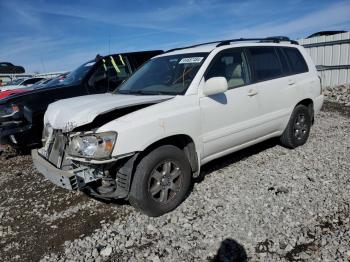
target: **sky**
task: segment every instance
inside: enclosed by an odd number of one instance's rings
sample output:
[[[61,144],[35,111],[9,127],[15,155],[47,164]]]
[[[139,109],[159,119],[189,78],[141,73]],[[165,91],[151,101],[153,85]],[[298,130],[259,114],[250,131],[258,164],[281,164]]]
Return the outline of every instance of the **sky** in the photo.
[[[0,61],[5,61],[24,66],[27,72],[46,72],[71,70],[99,54],[104,55],[111,53],[157,49],[169,49],[208,41],[246,37],[261,37],[283,35],[295,39],[300,39],[318,31],[329,30],[343,30],[350,31],[350,0],[245,0],[236,1],[212,0],[176,0],[172,1],[160,0],[149,1],[137,0],[92,0],[62,0],[58,1],[40,0],[0,0]]]

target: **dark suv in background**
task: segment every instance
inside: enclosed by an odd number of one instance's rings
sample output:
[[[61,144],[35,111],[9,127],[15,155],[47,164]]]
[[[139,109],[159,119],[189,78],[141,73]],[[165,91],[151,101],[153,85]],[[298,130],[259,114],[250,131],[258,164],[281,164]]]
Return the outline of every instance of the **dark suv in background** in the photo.
[[[68,74],[64,80],[56,85],[38,89],[16,95],[0,100],[0,144],[8,144],[17,149],[23,149],[36,147],[41,145],[41,139],[43,127],[43,116],[49,104],[58,100],[72,97],[109,92],[114,90],[125,80],[139,67],[145,62],[154,56],[164,53],[160,50],[149,51],[115,54],[102,57],[98,56],[93,60],[87,62]]]

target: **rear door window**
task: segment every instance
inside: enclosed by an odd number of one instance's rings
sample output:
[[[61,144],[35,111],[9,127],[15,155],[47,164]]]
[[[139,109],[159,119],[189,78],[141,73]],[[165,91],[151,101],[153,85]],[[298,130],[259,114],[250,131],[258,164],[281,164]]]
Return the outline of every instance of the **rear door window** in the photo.
[[[283,72],[282,67],[275,49],[274,47],[249,47],[248,49],[249,55],[250,53],[249,59],[252,69],[253,67],[255,82],[257,82],[277,78],[283,76]]]
[[[287,75],[285,76],[292,74],[292,72],[286,56],[282,50],[281,48],[276,48],[277,52],[282,68],[284,75]]]
[[[307,72],[308,72],[308,68],[306,63],[305,60],[301,54],[298,49],[290,47],[284,47],[283,49],[286,56],[291,67],[293,73],[296,74]]]

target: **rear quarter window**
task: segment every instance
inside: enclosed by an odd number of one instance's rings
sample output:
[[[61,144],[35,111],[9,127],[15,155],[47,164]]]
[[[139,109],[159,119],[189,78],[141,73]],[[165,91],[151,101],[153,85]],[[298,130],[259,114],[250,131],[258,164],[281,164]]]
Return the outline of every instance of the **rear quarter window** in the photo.
[[[276,52],[274,47],[248,47],[249,57],[249,61],[254,73],[255,82],[277,78],[283,76],[283,70]]]
[[[284,47],[283,50],[286,55],[292,71],[292,73],[297,74],[307,72],[309,71],[308,67],[304,58],[298,49],[294,48]]]

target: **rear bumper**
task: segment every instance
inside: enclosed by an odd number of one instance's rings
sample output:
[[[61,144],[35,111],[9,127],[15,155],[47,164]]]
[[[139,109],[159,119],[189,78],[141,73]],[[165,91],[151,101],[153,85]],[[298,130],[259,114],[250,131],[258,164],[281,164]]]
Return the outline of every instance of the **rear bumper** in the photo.
[[[313,102],[314,102],[314,111],[316,115],[321,109],[324,101],[324,97],[325,96],[321,95],[317,97],[316,97]]]
[[[45,159],[38,154],[38,150],[32,150],[32,158],[35,166],[38,171],[45,176],[46,180],[47,179],[56,185],[63,188],[70,190],[76,190],[78,187],[78,183],[75,174],[65,171],[59,169],[54,166]]]

